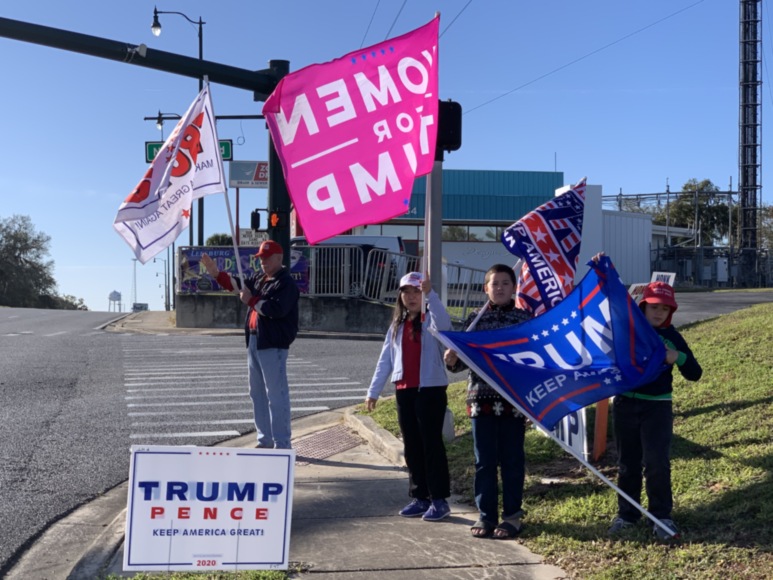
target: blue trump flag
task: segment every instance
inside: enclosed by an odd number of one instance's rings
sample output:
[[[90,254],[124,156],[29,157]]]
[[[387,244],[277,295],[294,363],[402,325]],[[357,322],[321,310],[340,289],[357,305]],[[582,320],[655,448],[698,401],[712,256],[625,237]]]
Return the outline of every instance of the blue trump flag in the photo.
[[[496,330],[475,332],[441,332],[437,336],[504,397],[549,431],[568,413],[652,381],[664,370],[666,350],[658,335],[632,300],[608,257],[602,256],[597,265],[590,261],[591,270],[567,297],[543,314],[522,324]]]

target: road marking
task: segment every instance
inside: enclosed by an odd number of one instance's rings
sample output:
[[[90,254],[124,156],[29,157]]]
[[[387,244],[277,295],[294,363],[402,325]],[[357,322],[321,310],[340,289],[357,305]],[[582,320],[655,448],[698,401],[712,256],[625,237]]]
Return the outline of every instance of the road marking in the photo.
[[[161,422],[154,421],[138,422],[131,423],[131,427],[142,426],[177,425],[215,425],[238,424],[247,424],[254,425],[254,419],[228,419],[226,420],[194,421],[173,421],[169,422],[165,421]]]
[[[188,397],[197,398],[220,397],[246,397],[247,393],[230,394],[224,393],[206,394],[208,393],[196,394],[187,394],[174,395],[174,394],[151,395],[129,396],[124,397],[125,400],[159,399],[185,398]]]
[[[130,412],[126,414],[131,417],[158,416],[168,416],[172,413],[174,416],[191,415],[208,415],[212,413],[212,411],[176,411],[172,412],[168,411],[147,411],[145,412]],[[329,406],[310,406],[306,407],[292,407],[291,412],[310,412],[325,411],[329,410]],[[215,412],[219,414],[240,413],[248,412],[252,415],[252,411],[246,411],[243,409],[237,409],[233,410],[219,410]]]
[[[204,381],[208,383],[220,383],[220,384],[233,382],[233,379],[237,378],[246,379],[246,375],[229,375],[225,376],[213,376],[191,377],[167,378],[161,377],[156,380],[140,382],[124,382],[125,387],[135,386],[164,385],[177,384],[183,381]]]
[[[183,391],[187,392],[200,390],[220,390],[224,387],[169,387],[166,388],[132,389],[127,389],[126,393],[151,392],[166,392]],[[300,384],[290,383],[289,387],[306,386],[322,386],[353,385],[359,385],[362,383],[356,382],[351,382],[339,383],[316,383]],[[361,391],[362,387],[358,389],[325,389],[324,392],[352,392]],[[245,385],[226,387],[224,388],[245,389]]]
[[[242,434],[238,431],[232,430],[226,431],[196,432],[163,433],[131,434],[129,439],[154,438],[169,438],[176,437],[180,438],[197,437],[226,436],[239,436]]]
[[[336,397],[300,398],[291,400],[291,404],[293,400],[299,402],[308,402],[325,401],[348,400],[364,401],[364,397],[361,396],[357,397]]]
[[[63,334],[65,334],[69,331],[60,331],[54,333],[43,335],[46,337],[51,337]]]

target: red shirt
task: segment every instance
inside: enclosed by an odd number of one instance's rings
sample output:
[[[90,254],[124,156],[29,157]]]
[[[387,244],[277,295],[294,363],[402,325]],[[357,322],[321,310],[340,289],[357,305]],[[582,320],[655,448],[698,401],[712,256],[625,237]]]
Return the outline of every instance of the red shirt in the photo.
[[[421,333],[414,338],[413,327],[412,322],[407,321],[403,324],[402,345],[403,378],[395,383],[396,389],[419,388],[420,379]]]

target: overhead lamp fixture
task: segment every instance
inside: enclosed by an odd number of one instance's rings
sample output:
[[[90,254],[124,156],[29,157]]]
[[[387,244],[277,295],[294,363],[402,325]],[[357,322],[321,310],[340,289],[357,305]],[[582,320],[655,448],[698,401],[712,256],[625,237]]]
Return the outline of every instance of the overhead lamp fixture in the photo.
[[[158,12],[156,7],[154,7],[154,13],[153,22],[151,26],[151,30],[153,35],[157,37],[160,36],[162,29],[158,16]]]

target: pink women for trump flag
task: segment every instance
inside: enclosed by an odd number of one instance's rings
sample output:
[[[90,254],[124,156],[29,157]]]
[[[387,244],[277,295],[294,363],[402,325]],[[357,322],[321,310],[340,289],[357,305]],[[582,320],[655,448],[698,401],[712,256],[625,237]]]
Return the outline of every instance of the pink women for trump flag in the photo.
[[[226,192],[225,177],[215,124],[215,117],[207,83],[181,119],[156,156],[142,180],[120,206],[113,227],[132,249],[140,262],[144,263],[169,246],[188,225],[192,200],[211,194]]]
[[[265,103],[263,110],[283,169],[289,192],[308,241],[312,244],[360,225],[379,223],[408,211],[414,178],[431,172],[434,161],[438,116],[438,16],[426,25],[404,35],[352,53],[328,63],[309,66],[283,78]]]

